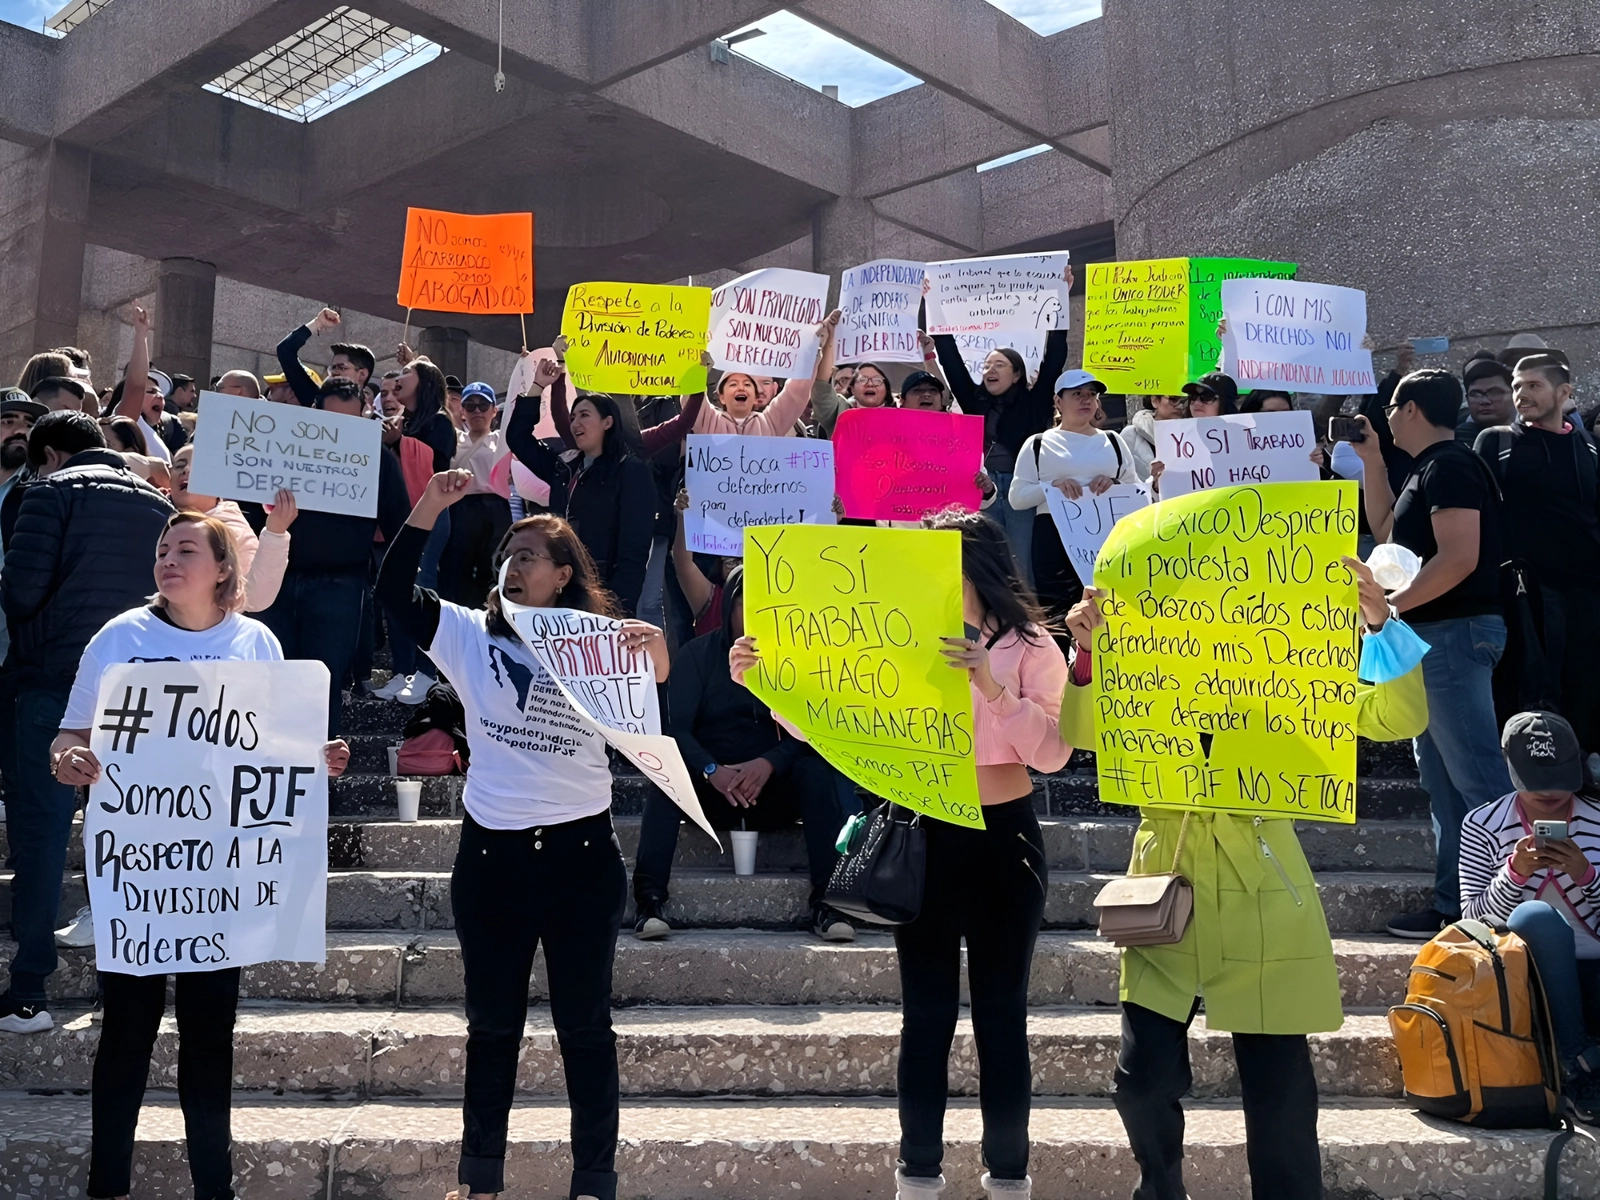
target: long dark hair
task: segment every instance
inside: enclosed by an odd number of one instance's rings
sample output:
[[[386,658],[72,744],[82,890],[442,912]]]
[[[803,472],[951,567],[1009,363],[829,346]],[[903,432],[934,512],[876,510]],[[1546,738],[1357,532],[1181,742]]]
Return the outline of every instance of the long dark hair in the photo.
[[[547,513],[527,517],[514,523],[500,541],[492,560],[492,568],[497,579],[512,540],[519,532],[534,532],[542,538],[555,566],[571,566],[573,574],[557,597],[561,606],[608,617],[621,617],[623,613],[619,602],[601,580],[591,556],[571,525],[563,518]],[[489,633],[516,640],[517,635],[501,613],[498,585],[489,590],[485,603]]]
[[[426,358],[419,358],[411,361],[410,365],[417,377],[414,409],[404,424],[404,432],[409,436],[420,439],[437,414],[444,410],[446,399],[446,388],[444,375],[439,367]]]
[[[620,459],[630,452],[639,453],[643,443],[637,440],[637,418],[636,411],[625,416],[623,408],[613,396],[600,392],[580,391],[572,403],[573,410],[579,403],[588,402],[601,419],[611,418],[611,425],[604,432],[600,458]]]
[[[1030,642],[1039,640],[1048,630],[1048,622],[1031,589],[1021,578],[1004,529],[985,515],[955,505],[923,517],[923,528],[938,530],[956,530],[962,535],[962,574],[973,586],[998,628],[994,642],[1011,632]]]

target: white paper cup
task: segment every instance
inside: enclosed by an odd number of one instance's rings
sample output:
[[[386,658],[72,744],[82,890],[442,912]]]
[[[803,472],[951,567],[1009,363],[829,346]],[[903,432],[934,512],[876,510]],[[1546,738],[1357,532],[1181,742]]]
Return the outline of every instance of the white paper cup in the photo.
[[[398,819],[402,822],[414,822],[418,820],[422,785],[421,780],[396,780],[395,786],[398,802]]]
[[[735,874],[739,876],[752,876],[755,872],[756,853],[759,834],[754,831],[730,831],[729,835],[732,842]]]
[[[396,744],[387,747],[389,766],[391,776],[398,776],[400,772],[398,766],[398,755],[402,746]]]

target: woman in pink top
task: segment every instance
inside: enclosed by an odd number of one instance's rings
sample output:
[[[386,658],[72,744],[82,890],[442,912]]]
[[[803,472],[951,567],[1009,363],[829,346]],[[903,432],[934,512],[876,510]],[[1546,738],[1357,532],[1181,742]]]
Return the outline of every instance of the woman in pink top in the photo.
[[[1050,773],[1064,767],[1071,752],[1058,731],[1058,712],[1069,669],[1029,589],[1020,581],[1004,530],[987,516],[953,508],[924,518],[925,527],[962,533],[964,619],[977,636],[945,639],[949,665],[967,671],[971,680],[978,782],[985,828],[977,830],[923,817],[927,841],[925,894],[918,919],[894,929],[902,989],[903,1020],[897,1084],[902,1135],[897,1185],[899,1200],[933,1200],[945,1184],[941,1171],[948,1058],[958,1016],[962,938],[966,938],[973,1027],[979,1055],[983,1124],[984,1186],[991,1198],[1028,1198],[1028,1125],[1032,1086],[1027,1034],[1027,1000],[1031,961],[1045,906],[1048,871],[1027,767]],[[730,652],[730,667],[737,682],[758,659],[755,640],[747,635]]]
[[[702,407],[692,431],[701,434],[739,434],[751,436],[790,436],[811,399],[813,379],[811,375],[789,379],[768,406],[758,411],[759,391],[756,376],[736,371],[723,374],[708,394],[715,398],[715,404]],[[820,325],[815,336],[819,342],[829,337],[841,316],[836,309]],[[821,367],[820,354],[816,366]]]

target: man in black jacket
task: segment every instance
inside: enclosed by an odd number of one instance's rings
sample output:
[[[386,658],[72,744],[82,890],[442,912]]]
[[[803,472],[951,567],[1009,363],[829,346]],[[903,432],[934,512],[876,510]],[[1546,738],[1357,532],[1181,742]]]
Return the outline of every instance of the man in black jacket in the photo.
[[[285,377],[285,382],[303,406],[315,406],[319,384],[306,370],[298,357],[300,351],[312,337],[326,330],[339,328],[341,316],[335,309],[324,308],[310,321],[292,331],[277,346],[276,355]],[[376,360],[370,349],[363,345],[350,343],[334,343],[330,348],[333,356],[328,373],[329,379],[342,378],[350,380],[359,388],[365,385],[375,368]]]
[[[29,436],[28,458],[37,478],[26,487],[7,549],[0,598],[12,638],[6,669],[17,689],[16,711],[4,757],[12,883],[12,926],[17,949],[11,963],[9,991],[0,998],[0,1030],[35,1033],[52,1027],[45,1005],[45,980],[57,966],[54,928],[77,793],[53,779],[48,749],[59,728],[84,647],[108,620],[142,603],[153,590],[154,551],[172,507],[161,493],[128,470],[119,454],[107,450],[97,420],[82,411],[62,410],[41,416]]]

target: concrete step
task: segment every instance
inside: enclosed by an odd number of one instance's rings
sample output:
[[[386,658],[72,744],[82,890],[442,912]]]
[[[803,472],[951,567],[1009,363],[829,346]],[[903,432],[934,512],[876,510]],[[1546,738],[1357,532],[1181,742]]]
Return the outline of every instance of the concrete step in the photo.
[[[893,1008],[702,1007],[622,1008],[614,1019],[624,1095],[894,1095],[901,1015]],[[369,1008],[311,1009],[303,1005],[255,1002],[241,1007],[234,1039],[234,1090],[363,1096],[461,1097],[467,1026],[462,1009],[392,1010]],[[1029,1029],[1035,1094],[1049,1096],[1108,1096],[1121,1023],[1116,1010],[1041,1008],[1029,1012]],[[0,1090],[87,1090],[101,1027],[83,1011],[56,1013],[57,1027],[49,1033],[0,1039]],[[1400,1071],[1385,1017],[1374,1013],[1347,1016],[1343,1030],[1311,1039],[1320,1092],[1328,1096],[1401,1097]],[[549,1009],[541,1005],[530,1010],[518,1066],[517,1090],[526,1095],[564,1096],[566,1084]],[[1229,1036],[1207,1030],[1202,1018],[1190,1031],[1196,1097],[1237,1096],[1239,1089]],[[978,1095],[978,1067],[970,1020],[964,1014],[957,1027],[950,1068],[951,1095]],[[170,1014],[158,1035],[148,1085],[176,1089],[179,1035]]]
[[[813,1200],[889,1200],[900,1131],[893,1099],[764,1099],[628,1100],[621,1111],[620,1196],[670,1200],[767,1200],[780,1195]],[[338,1101],[284,1098],[236,1101],[232,1121],[235,1186],[252,1200],[408,1200],[441,1196],[455,1184],[462,1113],[457,1101]],[[1542,1195],[1543,1155],[1553,1135],[1539,1131],[1488,1131],[1427,1119],[1382,1099],[1325,1102],[1318,1120],[1325,1186],[1330,1196],[1367,1200],[1533,1200]],[[1120,1120],[1107,1100],[1041,1099],[1032,1108],[1030,1170],[1037,1200],[1125,1200],[1137,1176]],[[87,1097],[11,1095],[0,1098],[0,1192],[20,1200],[48,1200],[84,1194],[91,1110]],[[1236,1101],[1198,1101],[1187,1105],[1186,1183],[1195,1200],[1242,1200],[1250,1195],[1242,1117]],[[572,1165],[566,1144],[571,1119],[564,1101],[522,1100],[512,1112],[507,1154],[507,1196],[563,1195]],[[181,1112],[164,1096],[141,1111],[134,1156],[141,1186],[151,1196],[188,1195]],[[980,1200],[980,1117],[975,1100],[953,1100],[945,1122],[947,1200]],[[1598,1157],[1580,1146],[1568,1151],[1565,1176],[1570,1195],[1594,1195],[1600,1187]]]
[[[825,943],[807,933],[736,929],[676,931],[663,941],[640,942],[624,930],[615,959],[613,997],[615,1005],[768,1005],[899,1004],[898,967],[891,934],[864,929],[853,944]],[[464,994],[459,946],[452,932],[342,931],[327,934],[327,959],[321,964],[274,962],[243,969],[242,994],[248,998],[325,1004],[427,1007],[461,1002]],[[1039,935],[1030,978],[1029,1004],[1044,1006],[1116,1004],[1120,953],[1092,932],[1049,932]],[[1334,947],[1345,1005],[1351,1009],[1377,1009],[1401,1001],[1418,944],[1379,935],[1335,938]],[[92,950],[61,951],[62,968],[49,978],[53,1003],[84,1004],[96,995]],[[532,996],[537,1003],[546,997],[543,951],[535,957]]]

